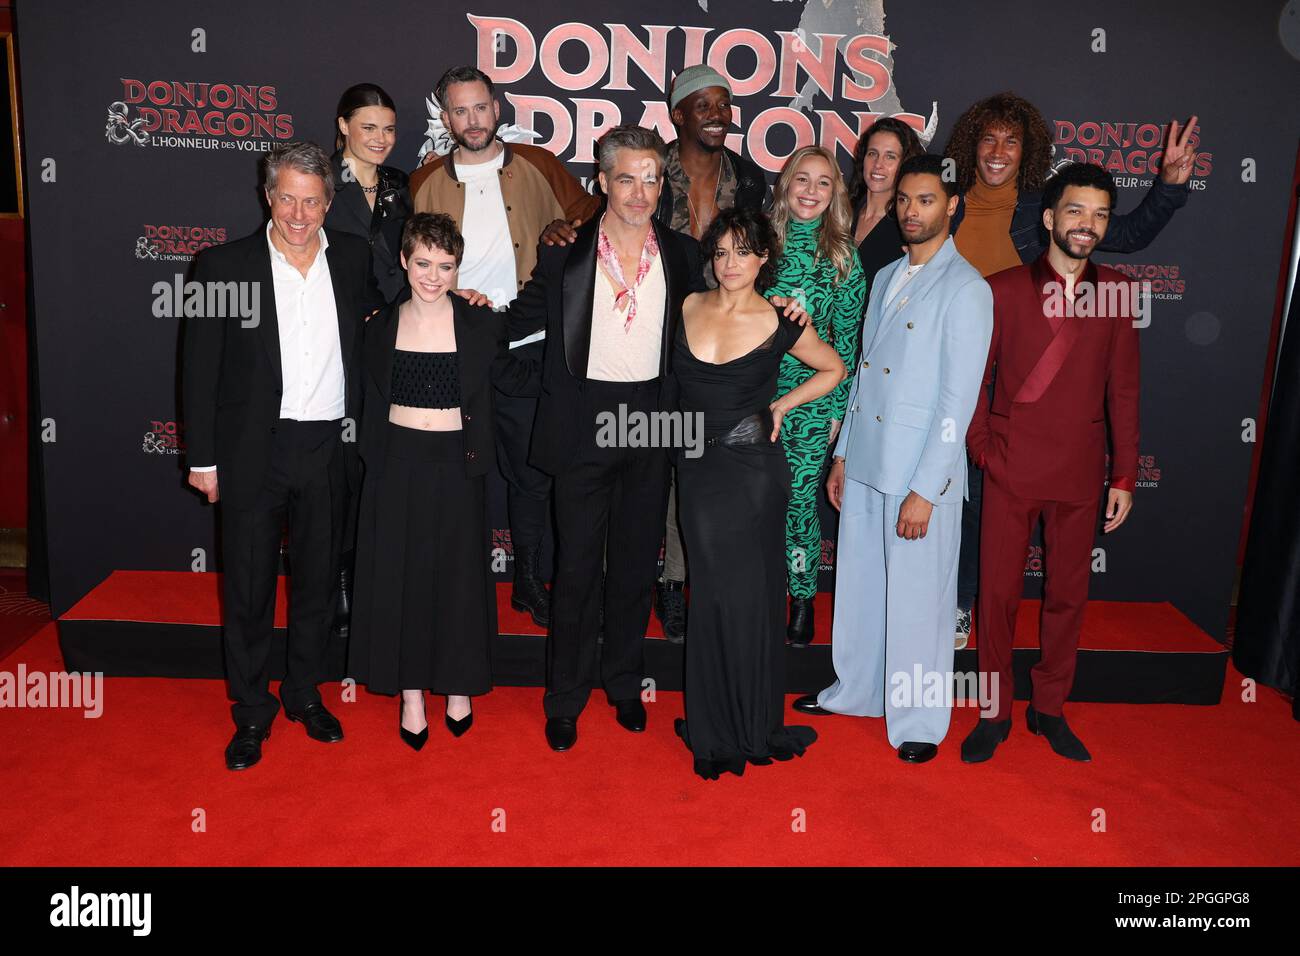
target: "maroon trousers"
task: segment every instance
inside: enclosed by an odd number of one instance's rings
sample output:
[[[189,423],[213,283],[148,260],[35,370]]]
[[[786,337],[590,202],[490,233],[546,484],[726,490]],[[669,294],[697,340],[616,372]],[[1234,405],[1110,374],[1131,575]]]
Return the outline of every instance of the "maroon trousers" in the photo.
[[[977,643],[979,668],[996,703],[996,714],[981,714],[997,722],[1010,718],[1014,691],[1012,651],[1015,622],[1023,588],[1023,575],[1029,539],[1040,515],[1044,518],[1045,583],[1040,626],[1041,661],[1032,669],[1032,705],[1037,712],[1058,717],[1073,684],[1080,631],[1089,588],[1091,553],[1097,526],[1099,498],[1070,502],[1020,498],[985,472],[981,524]]]

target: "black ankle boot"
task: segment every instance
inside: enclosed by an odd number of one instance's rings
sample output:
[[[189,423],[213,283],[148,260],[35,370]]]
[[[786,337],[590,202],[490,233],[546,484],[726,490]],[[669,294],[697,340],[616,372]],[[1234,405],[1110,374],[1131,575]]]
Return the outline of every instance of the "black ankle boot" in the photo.
[[[514,575],[511,599],[511,608],[529,613],[536,626],[546,628],[549,624],[550,596],[540,576],[540,549],[536,547],[521,547],[515,552]]]
[[[350,631],[350,614],[352,602],[351,594],[353,553],[349,552],[342,557],[338,578],[335,612],[333,624],[333,634],[340,638],[347,638]]]
[[[665,637],[670,643],[680,644],[684,642],[686,630],[686,604],[684,596],[684,581],[665,580],[656,584],[654,602],[655,613],[661,622]]]
[[[1031,704],[1026,711],[1026,720],[1028,728],[1034,734],[1046,737],[1053,751],[1066,758],[1082,762],[1091,761],[1090,753],[1069,727],[1063,716],[1051,716],[1038,713]]]
[[[789,603],[789,620],[787,630],[787,637],[790,644],[796,647],[805,647],[812,641],[814,634],[814,610],[813,599],[798,598],[791,596]]]
[[[992,757],[998,745],[1008,738],[1011,727],[1011,720],[1009,717],[1001,721],[994,721],[982,718],[977,721],[976,727],[961,744],[961,758],[963,762],[972,763],[985,762]]]

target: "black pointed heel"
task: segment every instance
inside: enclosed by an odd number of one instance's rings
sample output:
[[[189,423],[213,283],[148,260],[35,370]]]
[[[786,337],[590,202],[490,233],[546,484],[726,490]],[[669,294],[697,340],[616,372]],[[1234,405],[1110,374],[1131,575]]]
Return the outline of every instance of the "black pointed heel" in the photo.
[[[473,722],[473,711],[456,721],[445,715],[446,726],[453,735],[459,738],[469,730]]]

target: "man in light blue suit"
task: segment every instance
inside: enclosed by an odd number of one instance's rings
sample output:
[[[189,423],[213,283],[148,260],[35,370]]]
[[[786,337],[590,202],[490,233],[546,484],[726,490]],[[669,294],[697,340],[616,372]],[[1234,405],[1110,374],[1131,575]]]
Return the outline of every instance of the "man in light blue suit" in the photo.
[[[875,276],[863,334],[864,347],[838,440],[828,484],[829,499],[840,511],[832,652],[837,681],[817,694],[799,698],[793,706],[803,712],[885,717],[889,741],[904,761],[923,763],[934,756],[949,727],[954,646],[953,634],[962,504],[966,491],[965,434],[977,402],[993,327],[993,295],[978,271],[959,255],[949,235],[949,220],[957,208],[956,183],[945,176],[941,158],[927,154],[908,159],[899,170],[896,209],[908,253]]]

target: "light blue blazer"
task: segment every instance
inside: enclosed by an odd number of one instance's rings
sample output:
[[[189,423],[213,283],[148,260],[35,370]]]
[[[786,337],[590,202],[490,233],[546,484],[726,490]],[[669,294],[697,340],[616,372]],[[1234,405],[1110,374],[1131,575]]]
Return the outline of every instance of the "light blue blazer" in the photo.
[[[933,504],[957,503],[967,494],[965,438],[983,378],[993,327],[992,291],[976,269],[959,254],[950,236],[938,251],[888,302],[882,301],[895,276],[908,268],[907,255],[880,270],[873,283],[862,339],[864,343],[834,455],[845,458],[846,476],[890,495],[905,496],[912,490]]]

